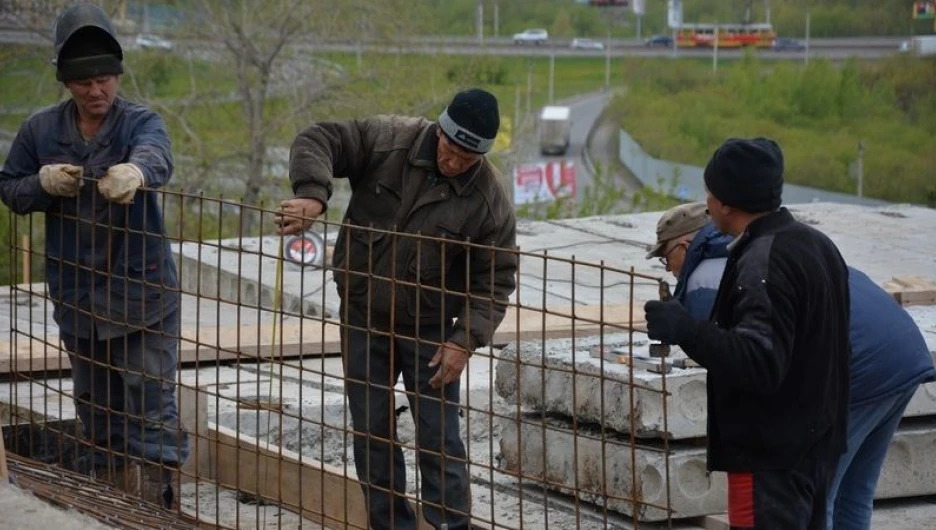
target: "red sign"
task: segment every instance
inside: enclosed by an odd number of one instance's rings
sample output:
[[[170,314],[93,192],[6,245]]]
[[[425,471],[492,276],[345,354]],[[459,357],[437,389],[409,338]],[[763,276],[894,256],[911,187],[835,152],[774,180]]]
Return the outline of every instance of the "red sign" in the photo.
[[[514,204],[519,205],[540,202],[552,202],[561,198],[574,198],[576,194],[576,170],[575,163],[565,160],[518,165],[514,171]]]

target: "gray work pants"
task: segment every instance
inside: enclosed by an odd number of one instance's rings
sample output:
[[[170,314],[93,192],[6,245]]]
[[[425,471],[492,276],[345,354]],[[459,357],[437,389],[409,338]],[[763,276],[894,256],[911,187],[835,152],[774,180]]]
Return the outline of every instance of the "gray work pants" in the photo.
[[[152,464],[176,468],[183,464],[189,453],[186,433],[181,428],[175,394],[179,336],[179,315],[174,313],[147,329],[106,340],[85,339],[63,334],[62,340],[69,353],[77,413],[82,423],[85,437],[93,444],[89,467],[96,468],[125,465],[127,457],[145,460]]]
[[[421,473],[421,499],[424,518],[437,529],[445,522],[450,530],[469,529],[470,495],[465,448],[459,432],[459,381],[453,382],[436,391],[428,383],[438,368],[427,366],[447,333],[437,327],[398,331],[402,336],[419,338],[390,337],[353,329],[347,330],[344,343],[346,388],[355,435],[353,445],[356,470],[367,502],[370,528],[377,530],[416,530],[417,518],[406,498],[406,466],[402,450],[396,442],[395,414],[392,388],[402,374],[416,428],[417,464]]]

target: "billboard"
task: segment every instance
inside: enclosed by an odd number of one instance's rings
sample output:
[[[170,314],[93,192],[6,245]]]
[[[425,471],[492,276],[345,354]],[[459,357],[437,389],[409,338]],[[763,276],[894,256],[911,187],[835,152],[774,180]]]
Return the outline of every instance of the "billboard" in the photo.
[[[673,29],[681,27],[683,19],[682,0],[668,0],[668,7],[667,12],[668,26]]]
[[[514,204],[518,206],[526,204],[552,202],[560,198],[574,198],[576,194],[576,168],[573,162],[565,160],[523,164],[515,167],[513,173]]]
[[[913,3],[913,19],[936,19],[936,1],[929,0],[927,1],[917,1]]]
[[[634,14],[638,16],[643,16],[645,13],[645,0],[632,0],[632,6]]]

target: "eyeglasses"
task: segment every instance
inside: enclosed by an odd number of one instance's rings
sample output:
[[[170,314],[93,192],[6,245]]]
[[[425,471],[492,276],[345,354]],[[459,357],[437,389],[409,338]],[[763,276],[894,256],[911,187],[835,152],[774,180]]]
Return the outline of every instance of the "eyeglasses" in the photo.
[[[669,257],[674,251],[682,246],[681,242],[675,245],[670,249],[663,254],[659,259],[660,263],[664,265],[664,267],[668,267],[670,261]]]

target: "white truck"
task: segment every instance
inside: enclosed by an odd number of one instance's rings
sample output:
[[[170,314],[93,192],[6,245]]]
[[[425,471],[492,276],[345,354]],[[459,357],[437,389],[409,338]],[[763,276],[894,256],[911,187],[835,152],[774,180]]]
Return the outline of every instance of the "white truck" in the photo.
[[[539,120],[538,133],[540,150],[543,155],[564,155],[569,146],[571,129],[570,108],[566,106],[547,106],[542,109]]]
[[[936,55],[936,35],[930,36],[921,36],[913,37],[909,40],[902,42],[899,49],[901,52],[908,53],[915,56],[923,56]]]

